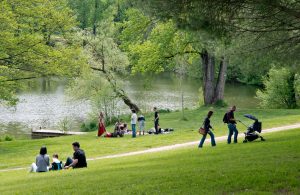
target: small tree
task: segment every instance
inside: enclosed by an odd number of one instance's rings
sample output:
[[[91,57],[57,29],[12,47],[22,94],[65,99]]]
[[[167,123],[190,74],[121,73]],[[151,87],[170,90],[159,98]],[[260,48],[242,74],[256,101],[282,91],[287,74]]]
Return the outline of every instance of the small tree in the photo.
[[[294,73],[289,70],[285,68],[278,69],[272,68],[269,72],[268,77],[264,78],[263,85],[264,83],[265,88],[262,90],[258,90],[257,93],[257,98],[261,100],[261,106],[267,108],[290,108],[288,109],[296,108],[297,105],[296,100],[296,91],[295,82],[296,78]]]

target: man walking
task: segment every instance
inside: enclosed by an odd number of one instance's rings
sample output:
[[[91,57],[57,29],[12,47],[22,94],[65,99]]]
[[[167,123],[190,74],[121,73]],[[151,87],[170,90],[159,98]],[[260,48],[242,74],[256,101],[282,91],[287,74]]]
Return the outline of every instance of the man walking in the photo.
[[[238,133],[238,129],[237,131],[236,124],[237,121],[234,117],[234,113],[236,110],[236,106],[232,106],[231,110],[227,113],[227,119],[229,132],[227,142],[229,145],[231,142],[231,138],[234,133],[234,143],[237,143]]]

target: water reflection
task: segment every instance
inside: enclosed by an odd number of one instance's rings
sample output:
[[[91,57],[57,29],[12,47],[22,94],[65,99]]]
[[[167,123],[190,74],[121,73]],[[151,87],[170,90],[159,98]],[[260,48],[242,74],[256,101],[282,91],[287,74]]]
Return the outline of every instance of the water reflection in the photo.
[[[9,133],[17,136],[28,133],[32,129],[36,129],[40,127],[53,128],[57,129],[60,121],[67,117],[72,119],[77,125],[74,126],[74,131],[79,130],[78,124],[86,118],[91,109],[90,103],[86,101],[69,101],[64,92],[67,82],[55,79],[39,79],[28,81],[25,88],[19,92],[19,97],[20,101],[15,108],[0,107],[0,134]],[[182,91],[184,96],[184,107],[191,108],[198,106],[199,98],[199,88],[201,85],[201,80],[187,79],[181,80],[177,77],[173,75],[158,75],[149,80],[138,76],[122,81],[125,90],[133,101],[137,103],[143,111],[150,111],[154,105],[160,108],[168,108],[174,110],[180,109],[182,100]],[[227,84],[225,94],[225,101],[230,104],[234,104],[240,107],[257,107],[257,100],[254,98],[256,87],[234,84]],[[129,111],[127,106],[119,102],[119,113],[125,113]]]

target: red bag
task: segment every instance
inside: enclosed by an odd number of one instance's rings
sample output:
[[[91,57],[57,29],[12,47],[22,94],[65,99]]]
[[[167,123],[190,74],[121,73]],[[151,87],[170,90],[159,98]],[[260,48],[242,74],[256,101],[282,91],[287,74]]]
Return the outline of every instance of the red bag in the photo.
[[[205,129],[202,127],[200,127],[199,132],[199,134],[205,135],[206,133]]]

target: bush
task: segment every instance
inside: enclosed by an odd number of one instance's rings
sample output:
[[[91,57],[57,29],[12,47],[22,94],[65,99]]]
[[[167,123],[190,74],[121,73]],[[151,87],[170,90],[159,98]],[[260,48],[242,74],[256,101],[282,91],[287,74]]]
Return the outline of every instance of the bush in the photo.
[[[14,139],[14,137],[9,135],[5,135],[2,137],[0,137],[0,142],[7,141],[13,141]]]
[[[257,98],[261,100],[260,104],[262,107],[269,108],[296,108],[297,105],[296,100],[296,85],[295,87],[296,82],[296,78],[294,73],[285,68],[278,69],[272,68],[273,69],[270,69],[268,76],[270,77],[265,77],[263,82],[264,86],[264,90],[258,90],[257,93]]]
[[[218,107],[226,107],[229,105],[223,100],[217,100],[219,101],[215,102],[215,106]]]
[[[165,109],[161,109],[160,108],[159,113],[170,113],[171,111],[171,110],[167,108]]]
[[[98,125],[97,122],[93,121],[88,122],[82,123],[80,127],[81,131],[88,132],[92,131],[96,131],[98,129]]]

